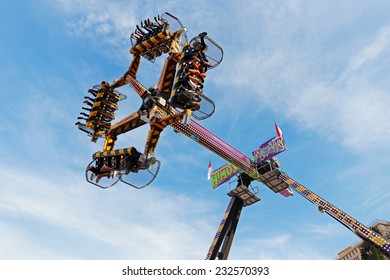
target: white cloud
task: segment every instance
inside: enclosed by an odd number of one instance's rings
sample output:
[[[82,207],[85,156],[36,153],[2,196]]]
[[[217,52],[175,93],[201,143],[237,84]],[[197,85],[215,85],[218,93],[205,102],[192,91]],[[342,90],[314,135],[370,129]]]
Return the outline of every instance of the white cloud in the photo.
[[[345,196],[349,197],[347,202],[351,205],[360,205],[355,211],[373,217],[385,220],[390,212],[390,206],[387,202],[390,198],[390,192],[388,192],[389,178],[383,174],[387,173],[388,158],[378,154],[377,156],[354,165],[347,166],[340,171],[335,178],[336,183],[344,186]],[[360,194],[357,196],[350,196],[354,193]],[[366,220],[365,222],[370,222],[370,220]]]
[[[326,224],[320,224],[322,225],[311,224],[303,225],[298,228],[298,231],[303,232],[306,234],[311,234],[316,235],[317,238],[320,235],[327,238],[331,238],[333,236],[337,235],[340,230],[340,225],[336,223],[330,223]]]
[[[83,38],[86,44],[90,45],[91,51],[95,51],[104,52],[106,56],[111,58],[115,61],[127,61],[129,58],[130,39],[129,41],[130,34],[134,31],[135,25],[139,24],[134,12],[138,10],[139,3],[135,1],[123,1],[115,2],[102,0],[71,0],[69,1],[59,0],[57,1],[48,1],[48,3],[54,10],[60,14],[67,29],[68,33],[72,36]]]
[[[303,8],[285,6],[281,8],[272,7],[260,12],[265,16],[251,33],[243,32],[246,28],[240,25],[234,27],[238,34],[236,39],[238,46],[245,45],[245,51],[240,50],[237,55],[230,56],[217,76],[220,87],[230,88],[229,93],[236,95],[241,92],[240,98],[233,104],[227,105],[228,110],[239,107],[255,112],[260,108],[271,108],[275,113],[283,115],[301,129],[314,131],[323,137],[339,142],[354,152],[365,154],[368,146],[377,151],[390,149],[389,109],[390,97],[387,93],[386,66],[378,62],[385,59],[388,51],[390,33],[388,27],[379,27],[377,34],[366,46],[354,46],[355,37],[334,42],[332,37],[354,24],[358,27],[357,21],[362,14],[362,6],[357,5],[351,10],[344,8],[338,16],[333,14],[335,6],[331,5],[316,19],[311,13],[307,13]],[[249,26],[254,26],[254,19],[250,17],[246,20]],[[302,21],[293,17],[304,14]],[[331,48],[326,48],[327,44],[336,45]],[[331,16],[332,20],[324,19]],[[287,16],[291,11],[291,17]]]
[[[43,248],[37,244],[32,241],[33,235],[26,231],[21,230],[20,227],[14,227],[0,223],[0,234],[2,237],[2,241],[0,241],[0,259],[22,259],[26,260],[39,259],[58,259],[67,258],[67,256],[61,255],[56,253],[49,249]]]
[[[209,221],[209,202],[158,190],[157,187],[140,191],[118,187],[104,191],[98,189],[83,182],[79,182],[77,177],[63,170],[55,181],[56,176],[50,175],[43,179],[41,174],[34,175],[25,170],[10,169],[1,165],[0,170],[3,175],[2,182],[3,186],[0,190],[0,212],[8,216],[8,221],[2,221],[1,229],[7,229],[8,235],[14,236],[9,240],[3,238],[0,247],[5,248],[20,241],[25,249],[22,254],[16,251],[1,250],[0,257],[4,259],[11,258],[86,258],[169,259],[201,259],[207,250],[214,227]],[[42,230],[46,227],[61,230],[56,238],[57,242],[71,238],[75,244],[75,248],[67,248],[67,252],[56,252],[54,248],[41,244],[42,248],[37,249],[36,241],[46,235]],[[95,250],[97,246],[103,248],[102,252],[90,255],[84,251],[90,247]],[[36,236],[32,233],[26,236],[17,233],[22,229],[28,231],[28,228],[35,228]],[[19,222],[17,227],[12,224],[12,219],[25,221],[25,225]],[[88,240],[88,244],[83,245],[82,240]],[[110,254],[103,254],[108,250]]]
[[[236,248],[240,248],[240,250],[233,249],[231,259],[252,259],[277,260],[284,259],[297,260],[320,259],[325,259],[322,255],[309,244],[304,242],[289,234],[276,234],[272,236],[267,236],[262,238],[248,239],[241,244],[235,243]]]
[[[374,78],[364,75],[375,66],[378,74],[382,70],[379,66],[369,64],[383,59],[388,44],[386,34],[378,31],[378,37],[364,46],[350,48],[354,40],[331,42],[330,38],[340,36],[339,31],[356,23],[365,8],[358,4],[321,4],[325,9],[304,1],[290,1],[288,5],[279,5],[274,2],[255,2],[240,9],[240,13],[220,13],[216,16],[202,16],[200,10],[190,14],[191,4],[176,8],[182,11],[183,17],[178,15],[182,20],[205,30],[212,30],[226,44],[220,43],[226,49],[224,65],[212,72],[213,78],[206,83],[218,83],[222,93],[217,104],[219,110],[227,108],[226,118],[242,123],[249,119],[242,119],[242,114],[255,115],[259,105],[270,108],[301,129],[315,131],[323,137],[342,142],[344,146],[363,155],[369,155],[372,151],[364,151],[369,146],[381,151],[389,149],[389,99],[383,80],[386,75]],[[104,192],[86,187],[71,175],[55,170],[59,178],[37,179],[35,175],[27,174],[20,170],[2,169],[13,176],[7,178],[14,191],[0,190],[0,208],[7,213],[38,220],[53,227],[68,231],[74,240],[76,232],[85,239],[89,239],[95,248],[103,244],[107,251],[113,252],[108,256],[128,258],[198,258],[203,256],[209,246],[210,236],[215,230],[215,223],[203,218],[207,216],[208,207],[191,197],[173,195],[169,192],[155,191],[159,186],[139,192],[117,189]],[[137,10],[137,19],[152,15],[152,2],[146,2],[144,11],[134,4],[128,9],[118,10],[127,5],[102,1],[59,1],[62,10],[75,19],[69,27],[73,35],[87,37],[90,42],[100,40],[102,45],[107,44],[111,52],[117,48],[128,50],[128,46],[121,45],[137,23],[130,12]],[[295,259],[324,258],[309,245],[294,243],[291,235],[265,237],[252,243],[246,240],[241,248],[246,248],[238,254],[243,258],[276,259],[291,258]],[[144,143],[145,134],[138,131],[118,140],[118,148],[136,143],[137,148]],[[365,208],[378,201],[373,192],[366,200]],[[197,225],[196,234],[184,217]],[[322,229],[308,227],[308,231],[327,233]],[[198,216],[187,209],[203,209]],[[70,257],[79,257],[81,253],[76,250]],[[215,7],[211,7],[205,14],[210,15]],[[103,258],[99,252],[91,257]],[[59,255],[47,248],[48,254]],[[4,225],[5,231],[13,227]],[[235,10],[234,5],[229,5],[231,11]],[[202,244],[195,249],[192,244]],[[204,241],[201,232],[206,232]],[[265,250],[260,250],[266,243]]]
[[[344,77],[348,75],[352,72],[357,70],[363,66],[363,64],[378,57],[389,47],[390,43],[390,26],[386,26],[379,29],[372,41],[368,45],[357,52],[350,60],[343,76]]]

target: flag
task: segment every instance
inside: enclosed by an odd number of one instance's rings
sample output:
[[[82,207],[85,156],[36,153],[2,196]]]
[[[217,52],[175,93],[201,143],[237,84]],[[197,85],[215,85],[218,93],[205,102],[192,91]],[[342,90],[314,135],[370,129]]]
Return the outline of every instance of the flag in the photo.
[[[287,188],[285,189],[284,189],[278,192],[280,194],[284,196],[285,197],[293,196],[293,192],[288,188]]]
[[[212,166],[210,161],[209,160],[208,167],[208,177],[207,175],[208,180],[210,180],[212,171]]]
[[[281,137],[283,133],[282,132],[278,125],[275,123],[275,127],[276,131],[278,137]]]

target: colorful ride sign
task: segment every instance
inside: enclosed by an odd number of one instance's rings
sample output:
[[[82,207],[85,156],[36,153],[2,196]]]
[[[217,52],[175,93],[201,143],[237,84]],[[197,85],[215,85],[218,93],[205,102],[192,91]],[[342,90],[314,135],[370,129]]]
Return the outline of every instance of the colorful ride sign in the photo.
[[[262,161],[268,160],[269,159],[286,150],[285,139],[281,136],[277,136],[262,144],[261,146],[252,152],[252,154],[256,163],[257,164],[258,164]]]
[[[235,175],[240,171],[237,167],[230,163],[229,163],[211,173],[211,184],[213,188],[215,188],[228,181],[229,181],[229,179]]]

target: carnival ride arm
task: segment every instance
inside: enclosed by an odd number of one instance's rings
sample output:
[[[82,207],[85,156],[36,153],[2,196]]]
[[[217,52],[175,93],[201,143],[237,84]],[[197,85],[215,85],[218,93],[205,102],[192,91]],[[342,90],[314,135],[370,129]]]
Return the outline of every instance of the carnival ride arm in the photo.
[[[390,256],[390,243],[381,236],[355,219],[339,209],[330,203],[288,176],[286,173],[282,173],[279,177],[280,180],[286,183],[298,193],[308,200],[312,203],[318,206],[319,210],[326,213],[339,222],[345,226],[354,233],[361,238],[371,243],[377,247],[382,251],[388,256]]]
[[[180,132],[190,138],[215,154],[222,158],[231,163],[247,174],[256,180],[260,177],[251,159],[211,132],[192,119],[191,118],[190,124],[186,125],[179,122],[172,123],[171,125],[176,131]]]

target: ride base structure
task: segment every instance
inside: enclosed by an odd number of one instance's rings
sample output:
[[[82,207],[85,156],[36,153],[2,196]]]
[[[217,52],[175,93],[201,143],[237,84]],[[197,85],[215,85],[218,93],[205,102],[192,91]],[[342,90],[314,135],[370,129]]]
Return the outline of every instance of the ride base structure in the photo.
[[[76,124],[80,130],[84,132],[95,142],[100,138],[104,138],[103,150],[93,154],[85,172],[86,181],[100,188],[107,189],[120,182],[140,190],[151,184],[158,174],[161,163],[154,155],[161,133],[167,126],[171,126],[175,132],[185,135],[221,158],[228,163],[211,174],[211,185],[215,188],[237,177],[237,186],[229,192],[230,201],[207,255],[206,259],[227,259],[243,207],[249,206],[261,200],[256,189],[251,186],[251,181],[257,181],[265,185],[274,192],[286,197],[291,197],[294,190],[319,208],[321,212],[326,213],[345,226],[362,239],[368,241],[390,257],[390,243],[381,236],[294,180],[281,170],[276,156],[285,150],[285,141],[279,127],[275,124],[277,135],[259,146],[252,154],[253,158],[250,158],[196,122],[209,118],[215,112],[215,104],[204,92],[204,84],[207,71],[219,65],[223,57],[223,49],[203,31],[188,42],[187,31],[178,18],[168,13],[147,20],[141,22],[130,36],[132,60],[124,75],[111,83],[104,81],[88,90],[89,96],[85,96],[81,113]],[[167,56],[163,65],[159,80],[155,86],[145,87],[136,77],[142,58],[152,62],[164,55]],[[119,102],[127,97],[116,89],[128,83],[141,99],[141,105],[139,109],[112,125]],[[143,152],[138,151],[135,147],[114,149],[115,142],[120,134],[124,134],[146,124],[150,126]]]

